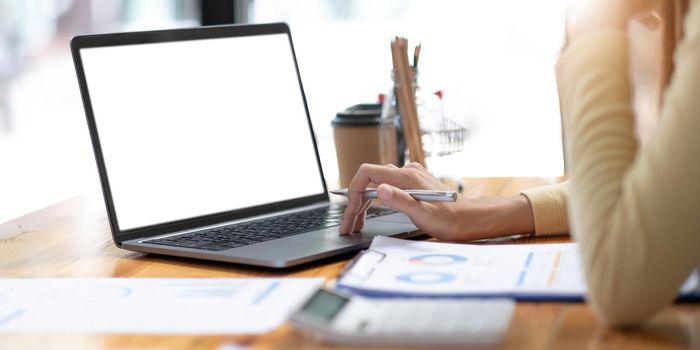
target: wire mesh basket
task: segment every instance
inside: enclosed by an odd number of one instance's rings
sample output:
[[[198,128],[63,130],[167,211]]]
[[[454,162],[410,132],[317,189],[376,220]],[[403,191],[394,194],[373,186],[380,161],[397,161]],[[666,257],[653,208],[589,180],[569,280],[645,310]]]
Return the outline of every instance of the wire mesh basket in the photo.
[[[444,116],[443,101],[443,92],[439,90],[432,93],[426,93],[416,85],[415,95],[416,110],[419,124],[424,157],[436,157],[449,155],[462,151],[468,130],[465,126]],[[397,133],[399,165],[405,163],[407,149],[402,118],[399,112],[395,89],[392,88],[387,95],[380,95],[380,102],[382,106],[381,118],[394,119],[396,124]],[[394,79],[394,73],[391,78]]]
[[[467,129],[459,123],[443,117],[441,117],[436,120],[430,121],[425,128],[421,125],[422,140],[425,156],[443,156],[448,155],[462,151],[467,132]],[[420,120],[423,122],[427,122],[427,120]]]
[[[443,103],[443,94],[441,90],[431,93],[426,93],[419,88],[416,88],[416,101],[418,116],[421,132],[421,139],[425,157],[443,156],[462,151],[467,132],[467,129],[461,124],[445,117]]]

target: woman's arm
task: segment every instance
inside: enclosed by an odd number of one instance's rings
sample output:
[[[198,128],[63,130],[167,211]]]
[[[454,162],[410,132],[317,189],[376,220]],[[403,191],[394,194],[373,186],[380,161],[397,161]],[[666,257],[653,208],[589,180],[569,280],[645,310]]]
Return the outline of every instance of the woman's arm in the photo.
[[[623,326],[639,324],[676,298],[679,287],[700,261],[700,5],[696,0],[686,20],[686,37],[676,53],[676,72],[666,92],[659,125],[653,138],[639,150],[634,135],[634,117],[631,105],[631,90],[628,72],[627,40],[624,30],[614,26],[581,34],[560,58],[557,69],[563,112],[563,119],[569,175],[569,211],[573,236],[579,242],[588,288],[588,299],[601,320],[608,325]]]
[[[556,235],[569,234],[569,226],[567,210],[567,206],[568,186],[566,182],[534,188],[520,192],[529,199],[534,221],[534,231],[537,236]]]
[[[360,231],[364,225],[365,212],[369,202],[363,201],[362,192],[371,184],[378,184],[378,194],[382,204],[405,213],[425,233],[440,239],[454,241],[468,241],[478,239],[530,233],[534,232],[535,226],[532,209],[526,196],[466,198],[460,195],[455,203],[434,203],[417,201],[401,189],[450,189],[430,174],[419,163],[411,163],[402,168],[369,164],[362,164],[349,186],[348,203],[339,232],[343,234]]]

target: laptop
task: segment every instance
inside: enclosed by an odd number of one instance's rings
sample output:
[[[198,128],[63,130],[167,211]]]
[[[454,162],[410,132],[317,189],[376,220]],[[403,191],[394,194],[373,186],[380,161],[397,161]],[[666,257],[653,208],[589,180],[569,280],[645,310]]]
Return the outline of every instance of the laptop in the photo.
[[[288,25],[274,23],[81,36],[71,40],[71,48],[114,242],[125,250],[278,268],[283,268],[366,248],[375,236],[411,237],[420,234],[406,215],[379,207],[370,208],[363,232],[344,236],[337,234],[343,208],[330,202]]]

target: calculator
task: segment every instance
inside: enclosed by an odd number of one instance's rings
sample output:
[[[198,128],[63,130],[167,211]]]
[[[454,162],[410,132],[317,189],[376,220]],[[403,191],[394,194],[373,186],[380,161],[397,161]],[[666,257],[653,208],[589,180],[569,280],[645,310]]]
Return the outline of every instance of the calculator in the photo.
[[[320,288],[291,316],[291,322],[294,327],[304,333],[327,343],[343,345],[386,345],[409,346],[488,346],[500,344],[509,326],[515,306],[514,300],[498,298],[478,299],[430,298],[372,298],[356,296],[340,291]]]

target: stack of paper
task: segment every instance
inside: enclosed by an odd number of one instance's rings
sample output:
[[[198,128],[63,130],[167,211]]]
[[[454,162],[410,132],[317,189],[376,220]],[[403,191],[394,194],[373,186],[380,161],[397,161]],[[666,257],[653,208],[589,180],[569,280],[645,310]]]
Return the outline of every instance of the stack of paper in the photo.
[[[287,320],[288,316],[322,283],[324,279],[285,278],[239,278],[227,279],[193,278],[189,279],[145,278],[106,278],[84,279],[65,278],[61,279],[0,279],[0,331],[69,331],[111,333],[247,334],[262,333],[272,330]]]
[[[502,296],[525,300],[582,300],[586,289],[579,256],[578,247],[576,243],[558,244],[476,245],[410,241],[376,236],[370,248],[355,260],[346,270],[339,280],[339,286],[362,294],[373,296]],[[697,296],[698,278],[694,273],[681,290],[681,296]]]

